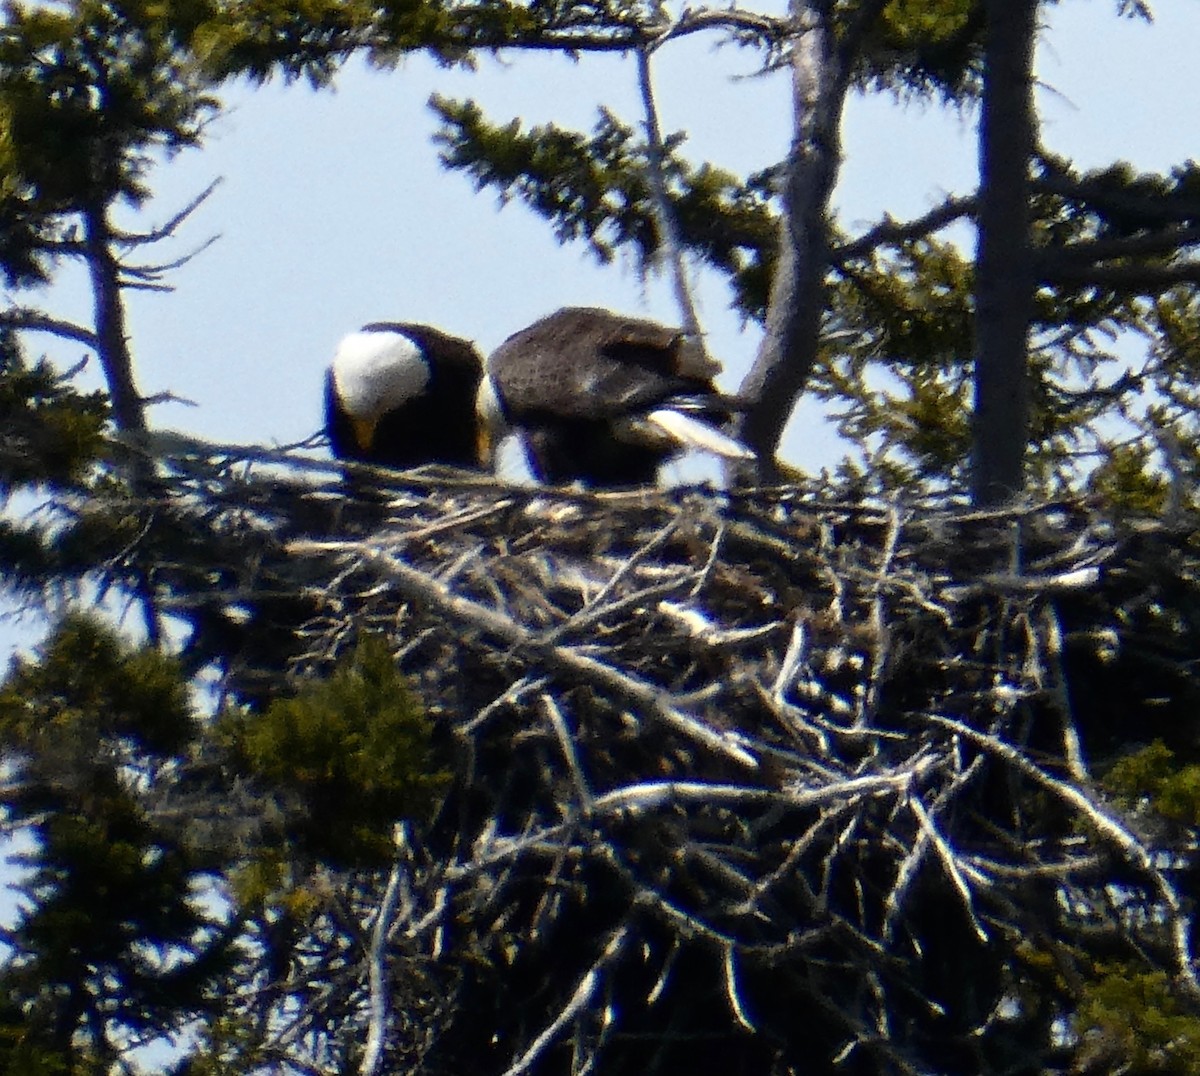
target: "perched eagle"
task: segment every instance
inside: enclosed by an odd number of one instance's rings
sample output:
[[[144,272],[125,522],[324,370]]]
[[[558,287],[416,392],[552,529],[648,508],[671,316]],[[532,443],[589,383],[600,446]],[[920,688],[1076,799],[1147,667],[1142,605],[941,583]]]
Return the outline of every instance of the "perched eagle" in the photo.
[[[752,453],[705,418],[725,419],[737,403],[719,393],[712,380],[720,368],[679,330],[595,308],[563,308],[508,338],[489,357],[479,395],[482,454],[486,455],[509,428],[520,432],[536,478],[552,484],[580,480],[592,486],[632,486],[654,483],[659,465],[671,456],[692,447],[734,459],[750,458]]]
[[[372,323],[342,339],[326,377],[325,424],[335,457],[403,468],[433,462],[470,466],[478,465],[479,440],[476,398],[482,373],[482,357],[470,342],[418,323]]]

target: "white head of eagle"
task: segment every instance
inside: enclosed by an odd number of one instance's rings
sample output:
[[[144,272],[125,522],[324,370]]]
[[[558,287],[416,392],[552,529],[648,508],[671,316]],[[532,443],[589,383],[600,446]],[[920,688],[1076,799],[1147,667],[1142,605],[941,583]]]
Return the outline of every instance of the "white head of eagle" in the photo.
[[[326,376],[325,425],[335,457],[403,468],[432,462],[474,467],[479,461],[479,434],[475,402],[483,367],[482,358],[472,343],[423,324],[378,322],[369,324],[341,340]]]
[[[713,380],[720,368],[680,330],[594,308],[563,308],[508,338],[489,357],[477,400],[483,445],[487,445],[512,428],[520,434],[536,478],[549,483],[580,481],[593,486],[634,486],[652,483],[666,458],[695,447],[731,459],[752,459],[750,450],[716,427],[738,407],[738,401],[720,394]]]

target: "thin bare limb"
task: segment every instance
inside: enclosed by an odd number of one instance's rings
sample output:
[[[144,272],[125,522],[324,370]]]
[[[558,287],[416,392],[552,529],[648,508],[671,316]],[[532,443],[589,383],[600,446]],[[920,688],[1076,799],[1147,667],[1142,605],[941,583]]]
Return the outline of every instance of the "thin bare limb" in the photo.
[[[897,245],[929,236],[961,220],[972,217],[976,209],[976,200],[974,196],[948,198],[940,205],[922,216],[909,221],[896,221],[889,216],[857,238],[833,246],[830,253],[831,262],[836,265],[852,259],[869,255],[879,247],[886,244]]]
[[[523,1054],[505,1071],[504,1076],[521,1076],[533,1066],[541,1055],[567,1024],[583,1012],[591,1000],[598,985],[601,974],[608,965],[619,956],[629,935],[629,926],[623,925],[612,933],[600,955],[580,981],[574,993],[552,1022],[538,1035]]]
[[[583,770],[573,737],[560,708],[551,694],[543,693],[540,701],[562,751],[575,786],[580,807],[586,813],[590,813],[593,802],[593,797]]]
[[[687,269],[685,251],[668,190],[667,177],[668,153],[663,139],[653,87],[651,67],[652,46],[638,48],[636,55],[639,87],[643,108],[647,150],[647,173],[654,213],[684,330],[701,354],[706,354],[703,331],[692,295]]]
[[[367,954],[369,1010],[368,1031],[362,1060],[359,1069],[361,1076],[376,1076],[383,1061],[389,1014],[389,999],[387,985],[387,946],[401,893],[407,882],[407,866],[398,858],[392,869],[370,932],[370,942]],[[404,825],[400,823],[397,827],[396,840],[398,853],[405,843]]]
[[[163,224],[144,233],[129,232],[116,228],[112,230],[113,241],[125,249],[156,243],[173,236],[188,219],[214,192],[223,181],[221,176],[211,182],[197,195],[188,202]],[[205,242],[205,246],[209,245],[215,240],[211,239]]]
[[[98,343],[97,336],[93,331],[73,322],[58,318],[38,310],[16,307],[0,312],[0,324],[17,330],[44,333],[63,339],[81,343],[90,348],[95,349]]]
[[[434,606],[463,623],[504,640],[508,645],[523,648],[547,664],[551,669],[612,692],[617,699],[636,708],[641,713],[664,722],[741,765],[753,769],[758,765],[756,759],[742,744],[745,738],[732,732],[716,731],[676,707],[667,692],[635,677],[629,676],[574,649],[542,644],[529,631],[502,614],[452,593],[440,584],[377,548],[361,543],[334,543],[298,541],[288,547],[295,553],[328,553],[342,551],[360,556],[365,563],[382,572],[411,598]]]
[[[1191,941],[1191,917],[1186,914],[1179,894],[1156,864],[1151,850],[1114,814],[1092,799],[1079,787],[1054,777],[1011,745],[956,720],[938,714],[925,714],[922,719],[950,729],[986,750],[1004,759],[1006,763],[1050,792],[1072,808],[1080,818],[1117,849],[1130,865],[1151,882],[1168,917],[1176,960],[1175,971],[1194,999],[1200,1002],[1200,981],[1197,976]]]
[[[191,250],[177,258],[163,263],[141,264],[132,264],[122,261],[120,265],[120,271],[127,287],[133,288],[140,287],[144,288],[156,284],[161,277],[167,273],[184,267],[200,254],[207,250],[219,240],[220,235],[214,235],[205,240]]]

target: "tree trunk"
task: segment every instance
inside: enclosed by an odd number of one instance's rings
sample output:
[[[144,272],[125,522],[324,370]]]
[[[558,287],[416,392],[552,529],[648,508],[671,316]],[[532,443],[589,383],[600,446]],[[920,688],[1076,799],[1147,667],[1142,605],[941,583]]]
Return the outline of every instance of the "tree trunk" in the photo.
[[[146,430],[145,407],[134,378],[133,362],[129,347],[121,289],[119,267],[112,251],[112,237],[104,205],[87,206],[82,213],[83,218],[87,263],[92,287],[95,331],[98,355],[108,387],[114,423],[119,431],[138,433]]]
[[[980,139],[980,182],[976,271],[975,411],[973,432],[972,493],[975,504],[993,505],[1018,496],[1024,487],[1024,464],[1030,424],[1028,343],[1033,311],[1034,281],[1030,240],[1030,163],[1036,142],[1036,123],[1033,109],[1032,76],[1037,0],[985,0],[985,67]]]
[[[794,133],[786,165],[780,225],[780,247],[769,300],[764,339],[752,367],[741,385],[740,394],[751,402],[739,425],[739,437],[758,454],[758,478],[770,481],[779,477],[775,456],[781,436],[816,362],[825,305],[830,246],[829,204],[841,165],[841,122],[852,68],[865,34],[886,6],[886,0],[864,0],[851,17],[836,24],[835,5],[827,0],[792,0],[789,13],[798,31],[791,49],[794,114]]]
[[[780,226],[780,246],[767,313],[766,332],[755,361],[739,390],[751,403],[738,430],[741,438],[759,456],[760,478],[770,481],[778,476],[774,458],[785,425],[816,361],[830,248],[828,206],[840,165],[840,124],[847,84],[826,5],[795,1],[792,6],[793,17],[804,27],[791,49],[795,130],[787,162]]]
[[[138,435],[146,432],[145,404],[136,384],[126,325],[119,265],[112,251],[112,235],[104,203],[88,204],[82,212],[88,270],[92,286],[96,347],[107,385],[113,422],[119,432]],[[139,572],[133,586],[141,604],[148,641],[157,647],[162,639],[162,620],[157,607],[154,583],[145,575]],[[126,466],[132,489],[148,496],[156,481],[154,463],[136,450],[128,458]]]

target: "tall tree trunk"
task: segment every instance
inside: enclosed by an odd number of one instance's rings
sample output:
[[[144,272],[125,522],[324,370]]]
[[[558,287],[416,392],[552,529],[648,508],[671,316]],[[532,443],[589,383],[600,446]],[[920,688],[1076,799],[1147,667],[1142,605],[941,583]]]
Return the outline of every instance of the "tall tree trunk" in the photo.
[[[146,432],[145,403],[136,385],[132,356],[129,347],[119,265],[113,253],[113,238],[104,203],[86,205],[82,213],[87,263],[92,287],[96,348],[108,388],[113,422],[120,433],[139,435]],[[154,584],[146,574],[139,571],[134,584],[142,609],[148,641],[158,646],[162,638],[162,619],[158,610]],[[127,474],[134,490],[149,495],[155,484],[154,462],[136,450],[127,458]]]
[[[975,332],[975,406],[973,431],[972,494],[976,505],[993,505],[1018,496],[1024,488],[1024,469],[1030,422],[1028,347],[1033,310],[1034,281],[1030,235],[1031,158],[1036,144],[1036,124],[1033,103],[1033,59],[1038,0],[985,0],[985,66],[981,125]]]
[[[118,262],[112,253],[112,236],[104,204],[87,206],[82,212],[87,262],[93,294],[95,332],[98,355],[108,387],[114,423],[119,431],[137,433],[146,430],[145,407],[134,378],[133,361],[129,348]]]
[[[794,133],[786,165],[780,226],[780,247],[768,306],[765,335],[755,361],[740,388],[740,394],[752,402],[739,423],[739,437],[758,454],[760,479],[772,480],[779,476],[775,456],[785,426],[815,364],[825,304],[830,245],[829,204],[841,165],[841,124],[851,68],[864,34],[885,6],[886,0],[865,0],[846,25],[835,26],[834,5],[827,0],[792,0],[790,12],[798,31],[791,49],[794,114]]]
[[[823,5],[796,1],[791,9],[804,28],[791,49],[795,126],[784,178],[778,255],[766,317],[766,333],[752,367],[740,387],[740,394],[752,401],[742,420],[739,437],[758,454],[761,479],[769,481],[778,477],[775,456],[782,433],[816,360],[824,300],[829,248],[828,204],[840,166],[840,123],[846,81],[838,69],[833,30]]]

